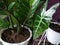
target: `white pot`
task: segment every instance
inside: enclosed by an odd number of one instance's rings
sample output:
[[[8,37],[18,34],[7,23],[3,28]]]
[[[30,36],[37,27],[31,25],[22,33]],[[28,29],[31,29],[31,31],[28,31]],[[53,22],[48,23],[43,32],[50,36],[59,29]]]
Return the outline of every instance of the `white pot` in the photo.
[[[32,36],[32,31],[30,29],[25,26],[24,26],[27,30],[28,29],[28,30],[30,33],[30,34],[29,38],[24,41],[20,43],[10,43],[3,41],[0,37],[0,41],[1,41],[3,45],[28,45],[28,43]],[[23,25],[21,26],[23,27]]]
[[[47,39],[50,43],[54,44],[58,44],[56,43],[60,42],[60,33],[57,32],[52,30],[53,29],[49,28],[47,30]]]

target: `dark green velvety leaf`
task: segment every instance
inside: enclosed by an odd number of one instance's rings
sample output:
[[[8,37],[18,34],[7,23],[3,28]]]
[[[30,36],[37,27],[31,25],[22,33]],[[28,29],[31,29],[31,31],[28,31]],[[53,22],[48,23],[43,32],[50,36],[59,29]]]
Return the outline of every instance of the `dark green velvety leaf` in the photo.
[[[29,2],[30,6],[30,7],[27,18],[28,22],[30,21],[34,14],[39,5],[43,3],[43,1],[37,0],[29,0],[30,4]],[[26,22],[25,22],[25,23],[29,24]],[[33,21],[32,20],[32,22],[33,22]]]
[[[37,13],[39,14],[36,14],[34,22],[34,26],[33,30],[34,28],[33,33],[33,38],[35,39],[39,37],[44,31],[44,30],[48,28],[48,22],[44,20],[44,11],[46,11],[47,3],[49,1],[46,0],[46,1],[42,7],[41,6],[40,12]]]
[[[43,2],[39,0],[33,0],[33,4],[32,2],[29,14],[29,18],[33,17],[34,13],[39,5]]]

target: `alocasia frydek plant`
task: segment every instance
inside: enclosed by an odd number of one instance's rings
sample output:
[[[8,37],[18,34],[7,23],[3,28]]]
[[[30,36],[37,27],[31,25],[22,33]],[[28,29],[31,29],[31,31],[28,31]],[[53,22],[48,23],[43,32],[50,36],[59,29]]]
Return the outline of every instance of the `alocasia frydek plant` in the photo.
[[[33,33],[33,39],[35,39],[39,37],[49,26],[50,23],[52,19],[53,14],[55,13],[57,8],[60,4],[60,3],[57,3],[51,7],[51,8],[46,11],[47,6],[48,4],[48,0],[46,0],[44,4],[44,6],[43,4],[39,12],[35,15],[34,20]]]

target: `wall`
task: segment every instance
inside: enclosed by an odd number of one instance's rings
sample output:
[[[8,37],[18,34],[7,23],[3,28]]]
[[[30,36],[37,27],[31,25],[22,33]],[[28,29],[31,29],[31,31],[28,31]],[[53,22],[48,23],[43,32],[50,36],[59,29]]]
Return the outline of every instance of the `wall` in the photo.
[[[53,20],[56,21],[59,19],[60,19],[60,5],[57,10],[56,11],[56,12],[53,16]],[[50,7],[58,2],[60,3],[60,0],[48,0],[48,5],[47,9],[51,8]]]

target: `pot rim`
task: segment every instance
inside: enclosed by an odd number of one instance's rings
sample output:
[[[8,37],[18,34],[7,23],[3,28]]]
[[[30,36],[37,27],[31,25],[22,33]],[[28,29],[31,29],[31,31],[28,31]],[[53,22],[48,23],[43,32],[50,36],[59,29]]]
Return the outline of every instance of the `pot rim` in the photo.
[[[49,22],[55,24],[60,25],[60,23],[58,22],[51,22],[53,21]]]
[[[58,22],[51,22],[53,21],[49,22],[55,24],[60,25],[60,23]],[[55,31],[51,28],[49,27],[51,30],[55,32],[60,34],[59,32]]]
[[[60,33],[55,31],[49,27],[48,30],[50,29],[52,31],[58,34],[60,34]]]
[[[59,33],[55,31],[50,28],[47,29],[46,37],[47,35],[47,39],[50,43],[54,44],[58,44],[56,43],[60,41],[59,38],[60,40],[59,36],[60,38],[60,33]],[[55,37],[55,38],[54,39],[54,37]],[[54,41],[53,42],[53,40],[54,40]]]
[[[21,27],[24,27],[30,32],[30,36],[25,40],[19,43],[10,43],[3,40],[1,39],[3,38],[0,38],[1,42],[3,42],[11,44],[21,44],[27,42],[31,39],[32,35],[32,33],[31,29],[26,26],[21,25]]]

